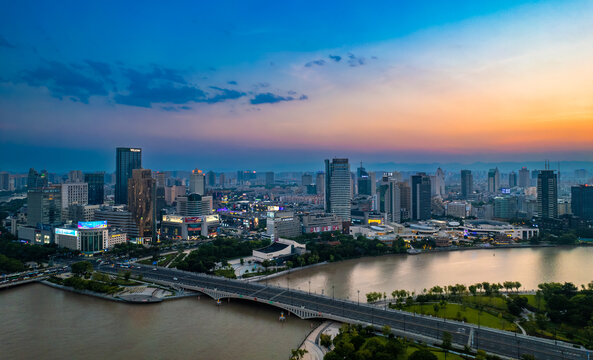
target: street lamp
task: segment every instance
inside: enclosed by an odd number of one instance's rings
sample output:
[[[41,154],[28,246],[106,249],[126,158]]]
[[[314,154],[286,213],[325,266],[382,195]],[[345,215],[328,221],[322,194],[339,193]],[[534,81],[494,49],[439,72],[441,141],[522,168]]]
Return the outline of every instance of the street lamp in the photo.
[[[310,280],[308,281],[309,287],[309,296],[310,294],[310,289],[311,281]]]
[[[360,305],[359,298],[360,294],[360,290],[357,290],[358,296],[357,301],[358,307]]]
[[[335,300],[335,292],[334,285],[332,285],[332,300]]]

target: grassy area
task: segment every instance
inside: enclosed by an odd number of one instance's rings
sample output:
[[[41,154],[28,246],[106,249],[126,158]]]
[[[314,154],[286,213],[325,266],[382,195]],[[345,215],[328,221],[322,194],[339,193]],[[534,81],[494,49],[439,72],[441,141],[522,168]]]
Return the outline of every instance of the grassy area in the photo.
[[[470,304],[473,308],[478,305],[481,305],[485,307],[489,307],[503,311],[508,311],[506,301],[503,297],[499,296],[489,296],[481,295],[473,296],[469,295],[471,296],[466,296],[462,297],[463,304],[464,303]]]
[[[405,306],[404,310],[443,318],[467,322],[469,323],[478,324],[478,319],[480,324],[480,325],[504,330],[515,331],[516,329],[516,325],[501,317],[500,318],[484,311],[480,312],[476,309],[458,304],[447,304],[445,308],[439,307],[438,312],[435,313],[434,304],[430,304]]]
[[[287,268],[282,268],[280,269],[272,269],[265,271],[260,272],[256,272],[246,273],[241,276],[244,278],[248,278],[258,276],[268,275],[276,273],[282,271],[289,269]]]
[[[522,295],[520,296],[524,297],[528,299],[528,304],[536,309],[538,309],[538,300],[536,296],[537,295]],[[541,309],[545,309],[546,307],[546,302],[543,298],[543,296],[541,296],[539,300],[539,308]]]
[[[179,253],[172,262],[170,266],[168,267],[172,268],[176,268],[180,262],[184,259],[187,254],[182,252],[183,253]]]
[[[166,267],[171,261],[177,257],[177,253],[167,254],[164,258],[159,259],[158,264],[158,266]]]

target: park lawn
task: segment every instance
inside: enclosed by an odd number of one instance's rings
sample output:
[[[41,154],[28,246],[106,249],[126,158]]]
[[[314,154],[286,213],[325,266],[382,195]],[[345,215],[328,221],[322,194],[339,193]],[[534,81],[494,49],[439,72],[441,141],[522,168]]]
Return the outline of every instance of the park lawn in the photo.
[[[533,307],[537,309],[538,307],[538,301],[536,295],[521,295],[522,297],[526,297],[528,300],[528,304]],[[542,296],[539,301],[540,303],[540,309],[545,309],[546,307],[546,303]]]
[[[493,328],[511,331],[516,331],[516,325],[503,318],[499,318],[491,314],[484,311],[480,314],[478,310],[467,306],[463,310],[463,305],[448,303],[444,309],[441,307],[436,315],[433,306],[435,304],[429,303],[431,304],[405,306],[404,310],[411,312],[415,312],[438,317],[455,320],[468,322],[469,323],[478,324],[478,317],[480,325]],[[462,320],[458,319],[457,313],[459,312]]]
[[[475,296],[469,295],[471,296],[465,296],[462,298],[463,302],[473,305],[482,305],[486,307],[490,307],[498,309],[505,312],[508,311],[506,301],[503,297],[499,296],[491,296],[479,295]]]
[[[436,355],[439,360],[445,360],[445,353],[443,350],[431,348],[428,348],[432,353]],[[414,345],[409,345],[407,348],[406,355],[409,357],[411,354],[420,349],[421,348]],[[446,360],[464,360],[463,358],[458,355],[450,353],[448,353],[446,357]]]
[[[163,259],[158,262],[158,266],[167,266],[173,259],[177,257],[178,254],[177,253],[173,253],[165,256],[164,259]]]

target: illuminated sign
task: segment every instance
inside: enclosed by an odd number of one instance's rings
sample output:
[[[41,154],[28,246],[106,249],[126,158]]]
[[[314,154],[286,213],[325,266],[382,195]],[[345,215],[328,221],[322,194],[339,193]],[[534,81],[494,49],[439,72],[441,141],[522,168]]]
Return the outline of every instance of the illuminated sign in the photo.
[[[198,223],[202,221],[201,217],[185,217],[184,220],[185,223]]]
[[[183,216],[173,215],[165,215],[163,216],[163,220],[164,222],[179,223],[183,223],[184,220]]]
[[[505,194],[509,194],[511,193],[511,189],[509,188],[501,188],[501,193]]]
[[[131,148],[130,151],[133,152],[141,152],[141,149]]]
[[[91,221],[87,222],[78,222],[78,229],[102,229],[107,228],[107,221]]]
[[[69,229],[57,228],[55,230],[55,234],[60,235],[77,236],[77,231],[73,229]]]
[[[380,219],[368,219],[368,224],[377,224],[381,225],[382,224],[382,220]]]
[[[214,222],[219,221],[219,219],[218,215],[208,215],[203,218],[205,218],[205,222]]]

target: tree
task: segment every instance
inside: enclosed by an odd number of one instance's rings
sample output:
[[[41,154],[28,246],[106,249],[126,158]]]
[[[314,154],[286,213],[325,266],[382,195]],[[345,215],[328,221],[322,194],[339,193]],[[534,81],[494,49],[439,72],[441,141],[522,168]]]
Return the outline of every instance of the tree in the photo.
[[[71,267],[72,273],[78,276],[89,273],[93,271],[93,267],[91,263],[88,261],[82,261],[71,264]]]
[[[388,336],[391,334],[392,334],[391,329],[392,328],[387,325],[385,325],[384,327],[383,325],[382,331],[383,335],[387,337]]]
[[[131,272],[130,271],[126,271],[124,275],[124,279],[127,281],[129,281],[131,274]]]
[[[470,293],[475,297],[476,295],[477,289],[476,285],[470,285],[469,288]]]
[[[291,352],[291,357],[288,359],[293,360],[301,360],[306,353],[308,353],[308,351],[304,349],[292,349]]]
[[[437,356],[428,350],[424,349],[420,349],[411,354],[408,358],[408,360],[438,360]]]
[[[442,337],[442,347],[446,349],[450,349],[452,345],[452,334],[446,331],[444,331]]]
[[[328,348],[330,347],[332,343],[330,335],[322,333],[321,335],[320,333],[320,345],[325,347]]]

